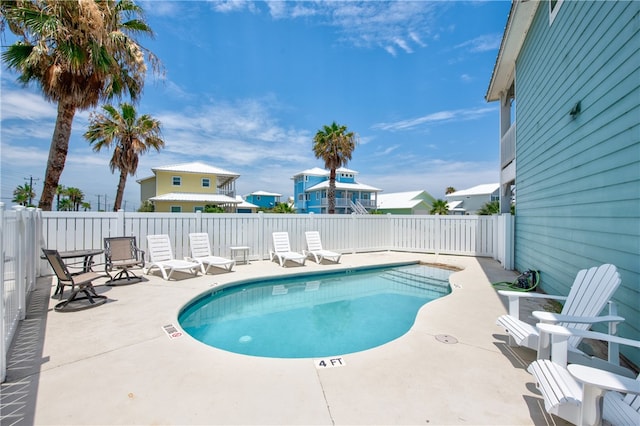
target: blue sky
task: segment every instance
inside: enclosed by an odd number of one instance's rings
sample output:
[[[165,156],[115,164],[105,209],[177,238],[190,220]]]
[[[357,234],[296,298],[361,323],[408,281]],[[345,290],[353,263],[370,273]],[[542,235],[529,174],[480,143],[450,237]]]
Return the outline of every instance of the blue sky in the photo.
[[[391,192],[423,190],[440,199],[449,185],[459,189],[499,181],[499,105],[484,100],[510,7],[509,1],[391,1],[340,2],[160,1],[141,3],[156,37],[140,41],[160,58],[164,67],[164,76],[149,76],[137,110],[160,119],[166,147],[161,152],[142,155],[136,176],[128,179],[125,194],[126,210],[136,210],[140,203],[138,179],[153,175],[150,168],[198,160],[239,174],[237,193],[243,195],[260,190],[293,196],[293,174],[323,164],[313,156],[312,139],[317,131],[334,120],[358,134],[360,140],[347,167],[359,172],[358,181]],[[1,79],[1,162],[0,201],[10,204],[13,190],[33,176],[35,192],[40,196],[57,107],[44,101],[36,88],[22,88],[3,64]],[[67,161],[59,184],[80,188],[94,208],[114,201],[118,178],[107,166],[112,152],[94,153],[84,138],[90,110],[76,113]],[[4,34],[3,47],[11,40]]]

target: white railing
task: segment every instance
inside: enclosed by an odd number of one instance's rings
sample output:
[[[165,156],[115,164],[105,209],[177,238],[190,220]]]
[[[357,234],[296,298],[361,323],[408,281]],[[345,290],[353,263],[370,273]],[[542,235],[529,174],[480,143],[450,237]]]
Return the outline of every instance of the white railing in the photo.
[[[516,123],[513,123],[509,129],[505,133],[501,138],[500,144],[501,150],[501,168],[504,168],[515,159],[515,152],[516,130]]]
[[[369,214],[368,210],[358,201],[354,202],[350,200],[349,201],[349,206],[354,213],[357,214]]]
[[[216,255],[230,256],[230,246],[248,246],[250,260],[269,259],[272,231],[288,231],[293,251],[302,251],[305,247],[304,231],[315,230],[320,232],[325,247],[344,253],[353,253],[388,250],[427,253],[490,257],[499,260],[507,270],[512,268],[513,250],[512,240],[513,219],[510,215],[494,216],[380,215],[274,214],[143,213],[117,212],[43,212],[30,209],[5,210],[0,202],[0,245],[2,249],[0,269],[0,319],[2,370],[0,381],[4,380],[6,355],[17,324],[24,317],[26,301],[37,277],[52,274],[48,263],[40,258],[41,247],[62,251],[103,247],[103,238],[117,236],[135,236],[141,249],[147,251],[146,235],[166,234],[170,236],[175,256],[181,258],[189,255],[188,236],[189,232],[206,232],[211,236],[212,250]],[[96,263],[103,263],[103,259],[95,257]]]

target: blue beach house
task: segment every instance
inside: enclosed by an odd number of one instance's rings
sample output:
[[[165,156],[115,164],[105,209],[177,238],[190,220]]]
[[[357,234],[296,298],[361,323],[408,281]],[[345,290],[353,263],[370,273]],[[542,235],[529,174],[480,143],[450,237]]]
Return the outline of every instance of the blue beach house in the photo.
[[[500,103],[500,187],[501,211],[507,213],[515,187],[515,265],[517,270],[540,269],[541,287],[546,292],[566,295],[578,270],[605,263],[616,264],[622,278],[622,284],[614,295],[620,315],[627,319],[618,327],[621,336],[640,341],[640,1],[617,1],[513,1],[499,52],[486,95],[487,101]],[[623,352],[636,365],[640,366],[640,350]]]
[[[244,199],[248,202],[262,208],[269,209],[274,208],[280,201],[282,194],[268,192],[266,191],[255,191],[245,196]]]
[[[371,210],[375,210],[377,205],[377,194],[382,190],[356,181],[357,172],[346,168],[338,168],[336,172],[336,214],[348,214],[352,213],[363,214],[368,214]],[[297,213],[328,213],[328,201],[327,194],[329,186],[329,171],[316,167],[298,173],[293,176],[294,184],[294,205]]]

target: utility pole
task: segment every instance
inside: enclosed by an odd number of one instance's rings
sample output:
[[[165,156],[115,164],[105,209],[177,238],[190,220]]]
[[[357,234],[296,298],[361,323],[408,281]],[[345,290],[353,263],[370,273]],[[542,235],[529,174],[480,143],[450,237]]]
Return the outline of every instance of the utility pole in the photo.
[[[29,204],[31,207],[32,203],[32,198],[31,194],[33,193],[33,182],[34,180],[33,176],[31,174],[29,178],[28,178],[24,178],[25,182],[28,179],[29,181]],[[39,178],[36,178],[35,181],[39,180]]]
[[[100,211],[100,199],[101,195],[99,194],[97,194],[98,202],[97,211]]]

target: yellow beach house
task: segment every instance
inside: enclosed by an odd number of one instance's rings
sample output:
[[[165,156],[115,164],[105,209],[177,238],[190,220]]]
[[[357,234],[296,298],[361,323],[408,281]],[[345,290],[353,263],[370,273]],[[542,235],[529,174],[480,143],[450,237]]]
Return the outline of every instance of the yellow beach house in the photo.
[[[206,205],[222,207],[226,212],[235,212],[239,202],[236,198],[235,182],[241,175],[200,162],[186,163],[152,168],[153,175],[136,181],[140,184],[141,194],[141,203],[148,201],[154,204],[155,212],[191,212],[204,211]]]

